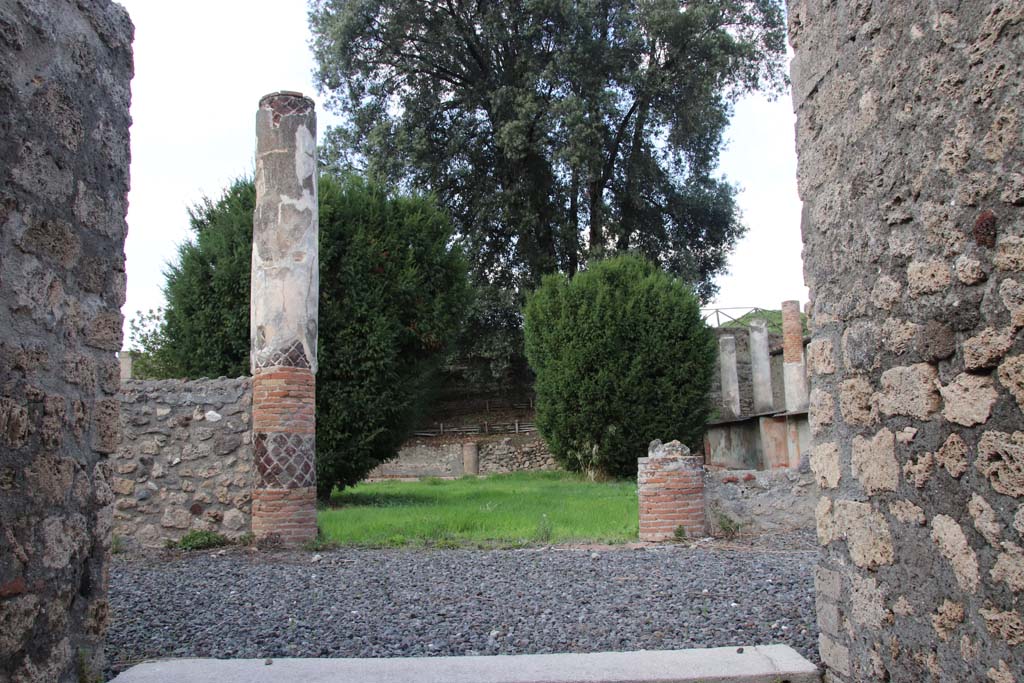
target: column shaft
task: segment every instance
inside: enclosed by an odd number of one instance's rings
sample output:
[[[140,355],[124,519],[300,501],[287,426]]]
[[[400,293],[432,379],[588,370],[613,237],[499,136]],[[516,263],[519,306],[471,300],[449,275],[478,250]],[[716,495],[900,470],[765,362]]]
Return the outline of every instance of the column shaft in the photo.
[[[771,375],[767,323],[763,318],[752,321],[749,330],[749,340],[751,359],[754,409],[754,413],[763,413],[772,411],[774,406]]]
[[[797,412],[806,411],[808,406],[808,390],[803,343],[803,332],[799,301],[784,301],[782,305],[783,327],[783,360],[785,399],[787,412]]]
[[[316,121],[313,101],[297,93],[279,92],[261,98],[256,118],[256,208],[254,213],[251,288],[251,366],[253,377],[253,433],[256,476],[253,493],[252,525],[257,538],[275,537],[288,546],[316,538],[315,398],[318,304],[318,217],[316,165]]]
[[[735,337],[730,335],[719,337],[719,363],[721,386],[721,402],[725,413],[724,417],[734,418],[739,416],[741,411],[737,365]]]

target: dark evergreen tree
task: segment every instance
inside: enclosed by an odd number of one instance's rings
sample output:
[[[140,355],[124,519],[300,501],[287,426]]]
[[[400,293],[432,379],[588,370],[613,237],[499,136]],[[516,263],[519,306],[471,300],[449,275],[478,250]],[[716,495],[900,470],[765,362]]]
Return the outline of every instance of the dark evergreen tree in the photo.
[[[470,303],[466,264],[460,250],[452,246],[452,223],[433,202],[421,196],[397,196],[353,176],[338,181],[322,176],[319,185],[320,264],[319,337],[317,391],[317,455],[319,495],[328,496],[333,486],[353,485],[375,466],[393,456],[414,427],[431,396],[440,366]],[[167,307],[162,321],[150,316],[136,323],[133,337],[140,357],[136,365],[151,376],[190,377],[249,374],[249,300],[254,186],[250,179],[235,182],[216,203],[207,199],[190,212],[194,239],[180,247],[178,261],[167,270]]]
[[[495,283],[515,290],[532,288],[546,272],[576,273],[592,256],[635,250],[692,284],[702,300],[714,294],[713,277],[724,269],[726,255],[742,232],[732,185],[714,174],[732,102],[742,93],[782,86],[786,28],[780,0],[313,0],[310,15],[318,82],[347,123],[329,132],[323,160],[435,193],[451,214],[473,260],[476,285]]]
[[[710,409],[708,393],[715,364],[715,337],[701,318],[698,300],[688,285],[637,255],[621,255],[594,264],[570,278],[557,274],[546,276],[541,286],[529,297],[525,311],[525,345],[527,356],[536,376],[536,422],[555,458],[567,468],[614,476],[636,476],[637,458],[644,455],[651,439],[678,440],[699,449]]]

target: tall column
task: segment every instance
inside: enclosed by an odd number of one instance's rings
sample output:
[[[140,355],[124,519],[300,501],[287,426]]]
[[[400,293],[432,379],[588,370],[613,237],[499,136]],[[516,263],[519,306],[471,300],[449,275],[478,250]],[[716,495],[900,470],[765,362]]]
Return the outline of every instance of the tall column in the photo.
[[[251,287],[251,369],[253,376],[253,431],[256,478],[253,491],[252,526],[256,538],[274,538],[289,546],[316,538],[315,403],[315,377],[317,361],[318,299],[318,216],[316,162],[316,124],[313,101],[296,92],[276,92],[261,98],[256,118],[256,207],[254,212]]]
[[[726,413],[725,417],[738,417],[741,413],[736,352],[735,336],[728,335],[719,337],[719,361],[721,392],[721,403]]]
[[[797,412],[806,411],[808,406],[808,392],[803,341],[803,333],[799,301],[784,301],[782,305],[783,329],[783,346],[785,405],[787,412]]]
[[[754,413],[761,413],[771,412],[774,406],[771,375],[767,322],[762,319],[756,319],[751,322],[749,330],[749,342],[751,358],[753,391]]]

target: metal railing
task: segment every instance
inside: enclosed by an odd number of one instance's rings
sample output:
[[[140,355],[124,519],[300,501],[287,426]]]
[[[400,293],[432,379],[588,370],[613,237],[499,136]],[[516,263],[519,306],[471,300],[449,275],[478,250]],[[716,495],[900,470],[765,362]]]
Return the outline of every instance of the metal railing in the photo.
[[[756,307],[727,307],[725,308],[711,308],[701,309],[702,318],[710,327],[749,327],[750,319],[759,318],[766,320],[769,332],[782,334],[782,324],[773,321],[772,316],[778,316],[780,312]]]

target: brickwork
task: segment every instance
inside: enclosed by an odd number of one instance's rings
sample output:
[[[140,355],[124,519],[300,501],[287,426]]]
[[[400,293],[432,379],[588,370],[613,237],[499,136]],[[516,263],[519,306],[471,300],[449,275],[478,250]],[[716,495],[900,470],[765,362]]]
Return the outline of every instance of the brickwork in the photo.
[[[832,3],[821,0],[790,0],[788,13],[797,132],[805,277],[811,293],[810,420],[814,434],[811,464],[823,493],[816,506],[816,531],[823,550],[816,578],[821,657],[830,681],[975,681],[1021,683],[1024,679],[1024,418],[1024,190],[1021,103],[1024,99],[1024,6],[1019,0],[933,1]]]
[[[0,681],[63,683],[101,679],[103,642],[109,616],[107,593],[113,506],[109,457],[117,448],[119,436],[119,364],[115,354],[121,344],[125,278],[124,242],[128,184],[132,23],[122,8],[107,0],[49,0],[45,2],[0,1]]]
[[[690,455],[689,449],[676,441],[665,444],[656,441],[651,444],[648,456],[638,460],[639,536],[641,541],[663,541],[677,538],[681,528],[689,538],[701,537],[706,534],[703,461],[701,457]]]
[[[781,304],[783,333],[783,357],[785,363],[801,363],[804,361],[803,334],[799,301],[786,301]]]
[[[315,433],[315,378],[307,367],[277,367],[266,369],[257,369],[252,378],[253,390],[253,427],[256,432],[264,432]]]
[[[257,115],[256,185],[257,195],[254,222],[251,290],[253,451],[256,473],[252,495],[252,530],[257,539],[273,538],[291,546],[316,538],[315,393],[319,263],[318,258],[318,207],[316,193],[316,123],[312,101],[297,93],[279,92],[261,98]]]
[[[254,489],[252,500],[252,531],[257,539],[277,541],[285,545],[297,545],[315,538],[316,534],[316,491],[315,487],[279,489]]]

